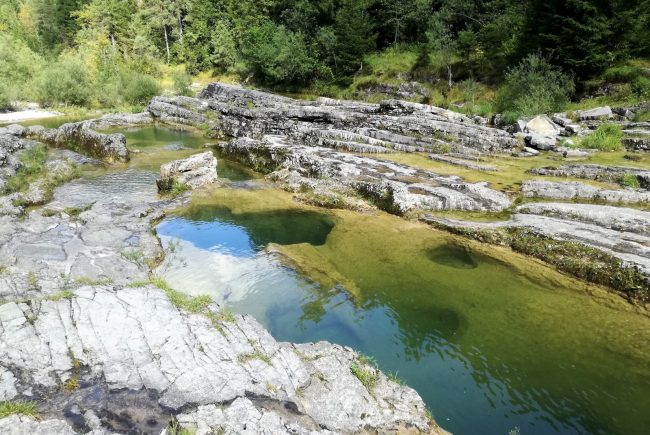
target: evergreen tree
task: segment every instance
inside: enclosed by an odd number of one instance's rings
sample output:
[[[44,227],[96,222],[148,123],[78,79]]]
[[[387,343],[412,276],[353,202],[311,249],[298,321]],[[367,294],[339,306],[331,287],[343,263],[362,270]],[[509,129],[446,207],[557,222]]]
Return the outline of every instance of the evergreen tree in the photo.
[[[339,75],[347,75],[360,71],[363,67],[363,56],[375,48],[375,44],[376,36],[373,32],[365,2],[352,0],[346,0],[337,12],[333,29],[336,39],[335,47],[334,51],[337,59],[336,66],[336,73]]]

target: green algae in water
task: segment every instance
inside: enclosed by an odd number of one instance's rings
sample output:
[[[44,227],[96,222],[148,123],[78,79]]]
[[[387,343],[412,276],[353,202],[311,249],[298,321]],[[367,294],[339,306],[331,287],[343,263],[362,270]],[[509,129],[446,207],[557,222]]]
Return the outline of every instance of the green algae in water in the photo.
[[[171,282],[177,288],[209,290],[237,311],[255,315],[278,340],[301,342],[324,340],[350,346],[376,358],[383,370],[396,373],[421,394],[442,426],[455,433],[506,433],[517,425],[524,434],[586,433],[642,434],[649,425],[650,353],[647,344],[650,333],[650,320],[610,294],[563,276],[537,263],[503,249],[468,243],[429,228],[386,215],[369,216],[343,211],[329,213],[335,223],[323,241],[279,236],[252,238],[273,214],[273,226],[289,234],[294,230],[290,212],[316,210],[292,203],[290,196],[272,191],[259,192],[224,190],[214,196],[197,200],[203,208],[211,204],[218,212],[202,214],[204,221],[193,221],[186,216],[189,227],[212,220],[243,230],[254,249],[240,257],[218,246],[218,230],[208,250],[182,239],[188,236],[174,231],[162,231],[163,244],[180,236],[189,267],[173,272]],[[293,244],[275,245],[307,274],[328,285],[318,285],[283,264],[260,247],[267,241]],[[314,228],[321,224],[316,213]],[[345,282],[347,290],[335,283]]]
[[[468,247],[455,244],[449,244],[429,249],[427,253],[428,258],[438,264],[460,269],[473,269],[479,266],[478,260]]]

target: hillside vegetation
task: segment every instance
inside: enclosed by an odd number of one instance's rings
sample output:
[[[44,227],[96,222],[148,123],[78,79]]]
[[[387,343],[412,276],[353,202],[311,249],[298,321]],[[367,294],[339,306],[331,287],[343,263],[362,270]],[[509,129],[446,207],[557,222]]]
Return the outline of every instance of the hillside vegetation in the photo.
[[[650,0],[479,0],[83,0],[4,0],[0,6],[0,109],[10,109],[14,101],[37,101],[46,106],[79,106],[123,109],[141,107],[151,96],[164,90],[189,95],[191,82],[217,78],[309,97],[313,95],[371,99],[389,88],[418,81],[415,91],[407,86],[405,94],[410,98],[474,114],[506,113],[508,118],[562,109],[589,96],[580,106],[614,102],[633,103],[650,97]]]

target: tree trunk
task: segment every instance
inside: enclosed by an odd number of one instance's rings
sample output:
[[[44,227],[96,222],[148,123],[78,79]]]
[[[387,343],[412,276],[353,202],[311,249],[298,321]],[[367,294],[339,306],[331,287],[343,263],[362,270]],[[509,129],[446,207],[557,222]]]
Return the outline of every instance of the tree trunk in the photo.
[[[179,12],[178,18],[179,34],[179,38],[182,45],[183,42],[183,25],[180,13]]]
[[[116,43],[113,33],[110,33],[111,44],[114,49],[116,45]]]
[[[448,64],[447,66],[448,80],[448,88],[451,90],[453,83],[452,78],[453,80],[451,65]]]
[[[164,33],[166,48],[167,60],[168,65],[170,61],[170,51],[168,37],[167,27],[165,24],[164,29]]]

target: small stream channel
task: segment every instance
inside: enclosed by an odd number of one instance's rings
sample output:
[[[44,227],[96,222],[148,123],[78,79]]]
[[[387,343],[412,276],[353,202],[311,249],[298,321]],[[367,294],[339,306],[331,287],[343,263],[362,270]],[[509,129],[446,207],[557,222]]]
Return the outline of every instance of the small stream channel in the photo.
[[[165,246],[177,249],[158,270],[176,289],[195,295],[207,293],[236,312],[253,314],[278,340],[300,342],[326,340],[351,347],[374,358],[382,370],[393,373],[420,393],[440,425],[455,434],[506,434],[518,427],[520,434],[645,434],[650,426],[650,319],[619,302],[531,261],[475,246],[439,232],[389,216],[362,216],[307,208],[290,203],[260,210],[231,199],[224,202],[223,195],[197,201],[163,220],[156,228]],[[129,166],[110,170],[117,173],[89,173],[77,183],[97,183],[100,192],[120,184],[128,194],[128,170],[137,172],[134,182],[151,179],[162,162],[195,153],[206,141],[186,131],[156,127],[123,130],[130,148],[138,151]],[[225,159],[219,159],[219,176],[234,181],[229,190],[235,198],[242,190],[263,202],[274,192],[247,169]],[[326,269],[330,276],[344,277],[345,285],[324,285],[318,274],[298,273],[272,247],[286,247],[309,263],[313,270]],[[119,182],[106,184],[107,177],[119,177]]]

